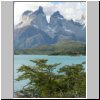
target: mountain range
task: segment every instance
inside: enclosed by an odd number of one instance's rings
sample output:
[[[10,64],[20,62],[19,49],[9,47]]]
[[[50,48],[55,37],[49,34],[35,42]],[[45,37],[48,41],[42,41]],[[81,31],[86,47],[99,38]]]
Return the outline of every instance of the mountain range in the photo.
[[[73,20],[69,20],[63,17],[65,16],[61,15],[59,11],[54,12],[50,17],[50,21],[48,23],[46,16],[46,15],[43,10],[43,7],[40,6],[37,10],[33,12],[34,11],[28,10],[26,11],[22,14],[20,23],[15,26],[14,29],[14,49],[17,50],[21,50],[25,49],[32,48],[43,45],[50,45],[55,44],[61,40],[66,40],[77,41],[81,43],[85,43],[86,41],[86,28],[84,24]]]

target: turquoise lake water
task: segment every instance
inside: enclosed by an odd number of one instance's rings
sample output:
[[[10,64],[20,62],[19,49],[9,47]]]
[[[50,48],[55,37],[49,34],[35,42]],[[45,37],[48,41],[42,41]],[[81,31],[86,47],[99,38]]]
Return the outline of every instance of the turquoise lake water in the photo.
[[[14,79],[18,77],[21,73],[17,73],[17,72],[16,68],[17,70],[21,65],[25,64],[23,65],[30,65],[31,66],[36,65],[28,60],[39,59],[47,59],[48,60],[47,64],[51,64],[60,63],[62,64],[57,67],[58,69],[63,66],[66,65],[79,64],[83,62],[84,61],[86,61],[86,56],[81,56],[83,55],[77,56],[55,56],[41,55],[14,55]],[[18,81],[18,82],[14,80],[14,91],[20,90],[26,83],[27,85],[28,80]],[[86,65],[84,65],[84,66],[86,70]]]

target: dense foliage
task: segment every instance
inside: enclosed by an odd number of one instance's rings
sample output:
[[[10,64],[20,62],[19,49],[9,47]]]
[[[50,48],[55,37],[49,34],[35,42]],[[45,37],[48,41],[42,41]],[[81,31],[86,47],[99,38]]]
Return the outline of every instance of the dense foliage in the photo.
[[[55,71],[60,64],[53,64],[51,65],[47,64],[47,60],[43,59],[39,59],[35,60],[30,60],[37,65],[33,66],[28,66],[24,65],[19,68],[18,71],[18,72],[22,72],[22,76],[21,74],[16,80],[17,81],[29,79],[29,83],[20,90],[15,92],[15,96],[21,98],[85,98],[86,94],[86,72],[85,72],[82,64],[70,65],[68,65],[64,66],[57,71],[55,73]]]
[[[85,55],[86,53],[86,45],[79,42],[72,41],[66,40],[62,40],[58,42],[58,43],[50,45],[43,45],[32,48],[21,50],[15,50],[15,54],[37,54],[42,55],[40,54],[45,55]]]

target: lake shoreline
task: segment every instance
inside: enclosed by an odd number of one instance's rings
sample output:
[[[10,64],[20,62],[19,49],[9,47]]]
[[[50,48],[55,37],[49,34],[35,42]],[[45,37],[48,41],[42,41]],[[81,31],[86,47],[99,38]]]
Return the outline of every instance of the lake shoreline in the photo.
[[[49,54],[51,55],[41,54],[13,54],[16,55],[38,55],[42,56],[40,55],[49,56],[86,56],[86,54],[82,54],[72,55],[67,54],[63,55],[65,54],[61,55],[53,55]]]

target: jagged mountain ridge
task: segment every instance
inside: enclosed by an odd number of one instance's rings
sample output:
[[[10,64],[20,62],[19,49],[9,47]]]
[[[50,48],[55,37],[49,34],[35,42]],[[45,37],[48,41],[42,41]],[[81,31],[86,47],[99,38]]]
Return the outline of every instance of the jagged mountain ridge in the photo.
[[[86,28],[84,28],[84,25],[80,23],[76,22],[72,20],[68,20],[63,17],[63,15],[61,15],[59,11],[54,12],[51,16],[50,18],[50,22],[48,24],[46,17],[46,15],[43,10],[43,7],[40,6],[35,12],[28,10],[23,13],[21,17],[22,17],[21,22],[17,25],[15,26],[14,31],[14,48],[17,49],[21,49],[32,48],[36,46],[48,44],[54,44],[58,42],[58,41],[63,39],[84,42],[86,41]]]

